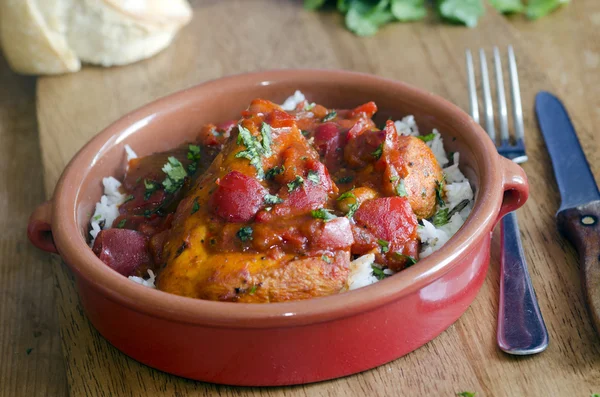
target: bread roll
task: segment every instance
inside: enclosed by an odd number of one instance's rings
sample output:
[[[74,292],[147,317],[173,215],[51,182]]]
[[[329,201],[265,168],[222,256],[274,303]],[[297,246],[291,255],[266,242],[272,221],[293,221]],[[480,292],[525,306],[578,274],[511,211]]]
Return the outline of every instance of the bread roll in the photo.
[[[190,21],[192,12],[187,0],[0,0],[0,38],[5,56],[13,70],[25,74],[56,74],[79,71],[82,62],[107,66],[128,64],[151,56],[168,46],[179,29]]]

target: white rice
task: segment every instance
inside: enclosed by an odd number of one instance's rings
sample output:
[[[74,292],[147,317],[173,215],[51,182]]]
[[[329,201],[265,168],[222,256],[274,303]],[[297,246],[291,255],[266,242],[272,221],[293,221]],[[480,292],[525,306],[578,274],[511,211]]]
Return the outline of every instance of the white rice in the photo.
[[[150,288],[156,288],[155,283],[155,281],[156,277],[154,273],[151,269],[148,269],[147,272],[149,276],[147,279],[135,276],[128,276],[129,280]]]

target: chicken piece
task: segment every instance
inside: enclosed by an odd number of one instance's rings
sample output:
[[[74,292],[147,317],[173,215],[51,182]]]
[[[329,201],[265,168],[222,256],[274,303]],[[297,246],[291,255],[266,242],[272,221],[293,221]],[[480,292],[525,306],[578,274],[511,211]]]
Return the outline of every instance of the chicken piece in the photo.
[[[187,297],[226,301],[255,302],[272,302],[303,299],[338,293],[345,287],[349,273],[350,249],[354,239],[348,218],[339,217],[329,221],[330,212],[324,210],[334,207],[334,200],[338,192],[327,171],[296,125],[294,118],[269,101],[254,100],[237,127],[232,130],[232,136],[208,170],[197,179],[177,208],[170,231],[161,253],[162,260],[166,265],[157,278],[157,289]],[[310,211],[317,211],[315,217]]]

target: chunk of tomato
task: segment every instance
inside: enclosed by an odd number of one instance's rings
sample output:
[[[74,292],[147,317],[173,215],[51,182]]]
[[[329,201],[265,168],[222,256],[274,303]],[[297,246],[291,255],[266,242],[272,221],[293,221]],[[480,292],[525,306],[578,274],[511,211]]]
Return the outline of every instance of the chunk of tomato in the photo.
[[[247,222],[252,220],[258,211],[264,205],[264,197],[268,193],[258,180],[237,171],[231,171],[217,182],[218,186],[211,198],[210,205],[212,206],[213,212],[228,222]]]

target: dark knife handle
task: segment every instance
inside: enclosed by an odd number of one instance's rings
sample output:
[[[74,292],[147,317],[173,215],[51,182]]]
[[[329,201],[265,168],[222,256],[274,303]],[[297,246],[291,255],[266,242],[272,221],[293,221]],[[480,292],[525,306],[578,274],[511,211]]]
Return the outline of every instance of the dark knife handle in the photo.
[[[598,333],[600,334],[600,201],[595,201],[575,208],[564,210],[557,214],[557,219],[559,228],[563,235],[570,240],[580,254],[581,260],[580,264],[582,284],[593,323]]]

